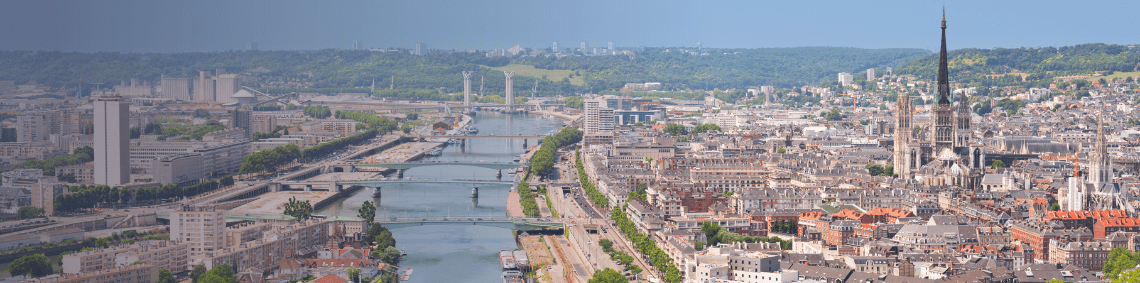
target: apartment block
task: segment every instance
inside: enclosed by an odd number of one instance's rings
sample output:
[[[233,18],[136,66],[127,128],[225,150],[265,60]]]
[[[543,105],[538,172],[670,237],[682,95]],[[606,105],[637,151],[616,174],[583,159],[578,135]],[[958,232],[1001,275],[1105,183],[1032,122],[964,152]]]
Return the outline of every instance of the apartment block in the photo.
[[[244,268],[256,268],[262,270],[274,270],[284,259],[292,257],[296,258],[306,255],[314,254],[324,246],[329,239],[330,222],[318,220],[311,220],[303,222],[285,222],[273,223],[273,229],[262,231],[263,238],[239,244],[235,246],[202,253],[192,264],[202,264],[209,268],[222,264],[228,264],[232,266],[240,266]]]
[[[148,265],[152,265],[159,269],[165,269],[175,273],[192,270],[192,267],[188,265],[189,261],[189,245],[184,243],[180,243],[173,241],[165,241],[151,240],[133,244],[138,248],[122,253],[117,254],[115,258],[115,263],[117,267],[124,267],[136,262],[141,261]]]
[[[170,225],[171,239],[188,244],[189,252],[191,257],[197,257],[220,249],[225,246],[225,211],[211,208],[204,208],[184,206],[179,210],[170,212]]]

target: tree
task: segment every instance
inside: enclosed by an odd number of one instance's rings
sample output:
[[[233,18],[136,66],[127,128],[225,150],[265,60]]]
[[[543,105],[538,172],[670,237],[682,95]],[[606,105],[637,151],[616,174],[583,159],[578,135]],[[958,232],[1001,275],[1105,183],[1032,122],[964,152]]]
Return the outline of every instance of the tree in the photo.
[[[285,206],[284,213],[286,215],[291,216],[299,220],[306,220],[311,218],[313,210],[312,206],[308,200],[302,201],[297,200],[295,197],[291,197]]]
[[[1057,203],[1052,203],[1051,206],[1051,210],[1054,211],[1059,211],[1060,209],[1060,205]]]
[[[361,275],[361,270],[357,268],[348,268],[350,269],[346,270],[350,280],[355,283],[360,283]]]
[[[200,283],[236,283],[238,282],[232,266],[227,264],[220,264],[209,270],[206,274],[199,278]],[[210,280],[222,280],[221,282],[213,281],[209,281],[204,278],[208,277],[216,277],[216,279],[211,278]]]
[[[701,241],[696,241],[694,244],[694,249],[698,251],[702,251],[703,250],[705,246],[705,242]]]
[[[714,124],[702,124],[697,126],[692,130],[691,134],[696,134],[703,133],[709,131],[720,131],[721,129],[720,127]]]
[[[604,251],[608,251],[611,249],[612,249],[613,242],[607,239],[602,239],[598,240],[598,244],[602,247]]]
[[[1006,163],[1005,165],[1004,162],[1000,160],[994,160],[991,166],[991,167],[995,169],[997,168],[1006,167]]]
[[[371,227],[375,217],[376,211],[376,206],[371,202],[366,200],[362,205],[362,206],[358,211],[358,217],[364,220],[363,221],[364,227]]]
[[[207,271],[206,267],[203,265],[196,265],[190,273],[189,275],[190,279],[191,277],[192,283],[197,283],[198,278],[206,273]]]
[[[670,124],[665,127],[663,131],[668,134],[676,136],[687,135],[688,133],[686,129],[682,125],[678,124]]]
[[[401,126],[401,131],[406,134],[409,134],[413,129],[414,128],[410,125],[405,124]]]
[[[27,219],[39,217],[43,214],[44,210],[41,208],[30,206],[26,206],[20,208],[17,213],[20,219]]]
[[[411,121],[418,120],[419,114],[417,113],[407,113],[406,116],[407,120],[413,120]]]
[[[868,174],[872,176],[879,176],[883,174],[883,168],[877,164],[872,163],[868,163],[865,167],[868,171]]]
[[[1102,270],[1104,278],[1115,279],[1124,271],[1135,268],[1140,260],[1140,254],[1134,253],[1120,247],[1111,249],[1108,259],[1104,264]]]
[[[782,147],[781,147],[777,149],[777,153],[781,154],[785,154],[786,153],[786,149]]]
[[[1066,283],[1062,280],[1058,279],[1054,278],[1055,279],[1051,279],[1045,283]]]
[[[627,278],[619,272],[609,268],[595,272],[592,278],[588,280],[588,283],[629,283],[628,278]]]
[[[834,121],[839,120],[844,118],[844,117],[838,108],[832,108],[825,116],[826,120],[830,121]]]
[[[1117,279],[1112,280],[1113,283],[1126,283],[1124,282],[1131,283],[1140,282],[1140,269],[1131,269],[1121,273],[1120,274]]]
[[[385,248],[382,257],[381,255],[381,260],[386,263],[393,265],[398,265],[400,257],[400,251],[394,247],[390,246]]]
[[[28,277],[35,278],[46,276],[54,273],[50,260],[42,254],[34,254],[21,257],[12,262],[12,263],[9,267],[9,271],[12,276],[28,275]]]
[[[177,283],[179,282],[168,269],[161,269],[159,275],[159,279],[155,282],[158,283]]]

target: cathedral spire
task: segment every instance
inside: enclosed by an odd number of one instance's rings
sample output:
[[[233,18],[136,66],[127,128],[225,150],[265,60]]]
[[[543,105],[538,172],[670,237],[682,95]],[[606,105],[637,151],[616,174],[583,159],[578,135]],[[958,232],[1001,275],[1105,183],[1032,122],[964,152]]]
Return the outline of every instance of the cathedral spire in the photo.
[[[946,34],[945,32],[946,28],[945,11],[943,8],[943,18],[941,24],[942,33],[941,42],[941,47],[939,55],[939,65],[937,81],[938,93],[938,105],[949,105],[950,103],[949,97],[950,93],[948,78],[948,70],[946,40]]]

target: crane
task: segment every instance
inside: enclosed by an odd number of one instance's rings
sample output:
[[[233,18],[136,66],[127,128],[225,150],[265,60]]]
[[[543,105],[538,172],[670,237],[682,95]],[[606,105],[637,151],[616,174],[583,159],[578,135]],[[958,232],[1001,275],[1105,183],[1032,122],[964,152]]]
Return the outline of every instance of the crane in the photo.
[[[630,98],[630,91],[631,91],[635,90],[632,88],[628,88],[624,87],[622,88],[609,88],[612,90],[617,90],[621,91],[625,94],[626,98]]]

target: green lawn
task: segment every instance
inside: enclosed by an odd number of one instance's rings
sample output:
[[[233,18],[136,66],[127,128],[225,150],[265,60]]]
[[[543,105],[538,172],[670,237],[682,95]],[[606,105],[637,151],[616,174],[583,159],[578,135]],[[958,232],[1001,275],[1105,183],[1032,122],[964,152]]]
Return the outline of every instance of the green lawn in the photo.
[[[1140,76],[1140,71],[1136,71],[1138,72],[1118,72],[1108,76],[1094,77],[1088,79],[1093,81],[1097,80],[1101,78],[1108,80],[1126,77],[1133,77]]]
[[[511,64],[503,67],[487,67],[489,68],[502,71],[514,71],[516,75],[540,78],[544,75],[546,75],[548,80],[555,81],[560,81],[564,78],[566,78],[575,73],[571,70],[550,70],[538,69],[532,66],[517,64]],[[569,79],[571,84],[580,86],[585,84],[583,79],[579,76],[574,77]]]

